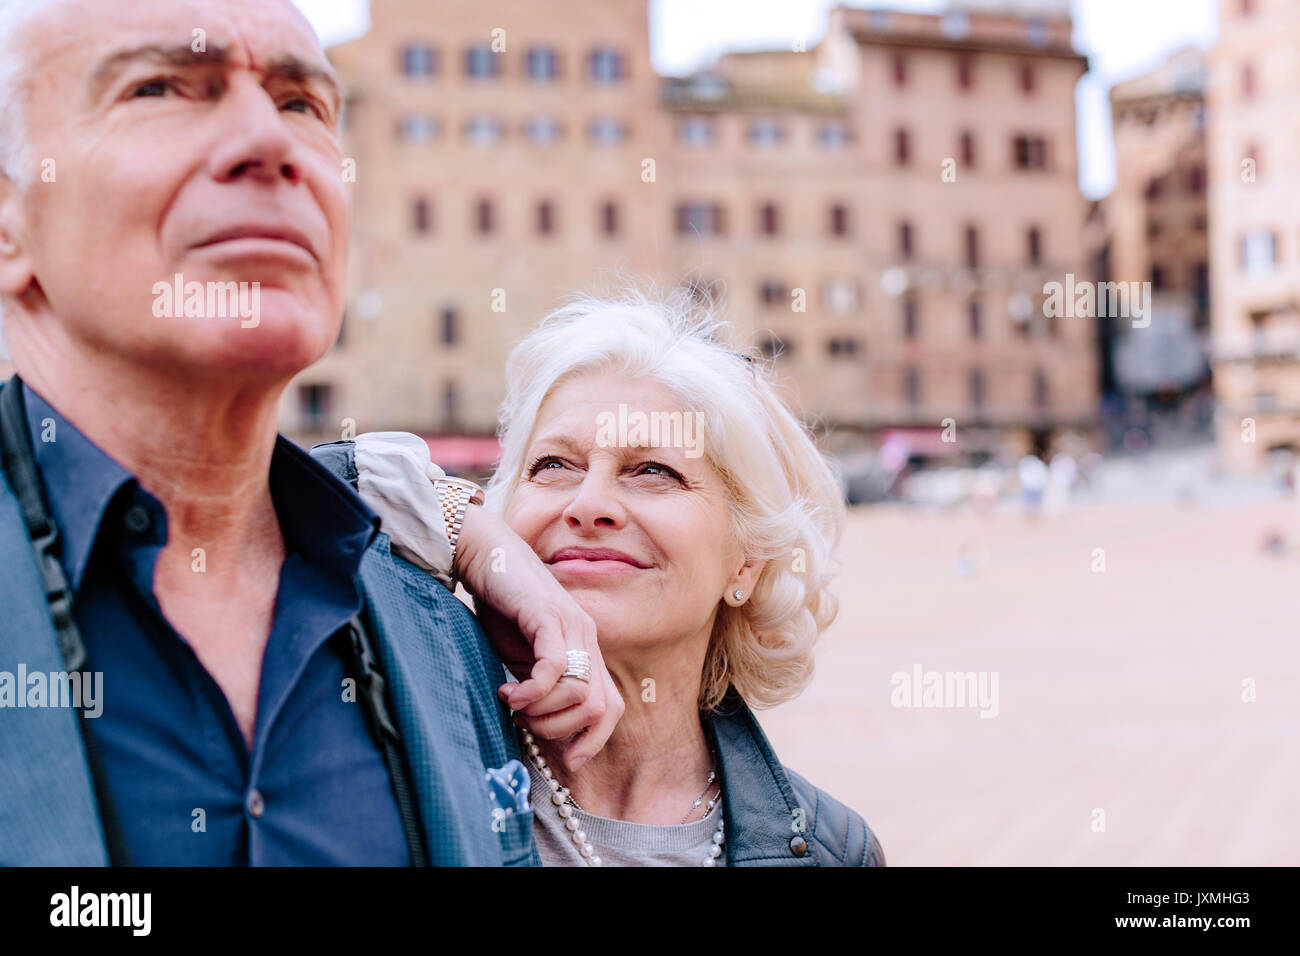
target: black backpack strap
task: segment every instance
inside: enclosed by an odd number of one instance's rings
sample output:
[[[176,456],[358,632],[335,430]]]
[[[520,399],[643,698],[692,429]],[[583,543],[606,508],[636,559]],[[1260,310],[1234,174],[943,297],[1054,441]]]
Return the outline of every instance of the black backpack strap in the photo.
[[[389,712],[386,691],[386,681],[378,663],[369,636],[358,614],[351,620],[346,629],[356,670],[356,680],[372,734],[382,750],[388,770],[407,842],[412,866],[429,867],[428,854],[401,747],[399,731]]]
[[[22,394],[22,380],[16,374],[0,388],[0,446],[3,452],[3,466],[10,486],[19,503],[27,532],[44,586],[46,599],[68,674],[88,670],[87,654],[73,615],[73,598],[70,584],[59,559],[60,539],[58,527],[49,516],[33,454]],[[130,866],[130,861],[118,818],[114,810],[96,744],[84,718],[78,711],[78,722],[91,775],[111,865]]]

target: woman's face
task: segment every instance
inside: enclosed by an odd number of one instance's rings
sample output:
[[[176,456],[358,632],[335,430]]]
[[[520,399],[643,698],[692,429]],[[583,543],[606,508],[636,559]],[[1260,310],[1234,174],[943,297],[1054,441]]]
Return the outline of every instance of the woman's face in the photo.
[[[648,447],[632,427],[621,432],[614,426],[620,419],[634,426],[639,412],[646,416],[681,413],[683,421],[694,416],[660,383],[594,371],[561,383],[542,406],[525,454],[523,475],[505,514],[508,522],[550,568],[557,579],[594,619],[603,649],[618,649],[709,636],[719,601],[744,561],[730,543],[727,501],[722,481],[700,450],[709,437],[684,430],[659,434],[659,444]]]

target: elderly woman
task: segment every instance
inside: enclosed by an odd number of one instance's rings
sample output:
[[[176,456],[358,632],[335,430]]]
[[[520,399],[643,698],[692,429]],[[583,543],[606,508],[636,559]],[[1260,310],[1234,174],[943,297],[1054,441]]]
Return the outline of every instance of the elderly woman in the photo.
[[[836,602],[828,590],[844,519],[840,487],[803,427],[777,395],[765,367],[724,344],[725,326],[678,299],[654,301],[632,292],[613,300],[579,299],[549,316],[513,350],[506,367],[508,390],[501,414],[502,460],[487,490],[487,511],[499,513],[594,621],[601,654],[626,708],[606,746],[576,771],[565,770],[565,741],[548,739],[545,722],[521,731],[522,750],[530,765],[536,844],[544,865],[884,865],[884,853],[862,817],[780,764],[750,708],[772,706],[797,696],[811,680],[814,642],[835,616]],[[385,521],[397,551],[420,551],[422,536],[436,535],[440,521]],[[359,489],[367,495],[367,467],[386,468],[375,443],[401,437],[386,433],[358,439]],[[449,568],[425,564],[449,584]]]

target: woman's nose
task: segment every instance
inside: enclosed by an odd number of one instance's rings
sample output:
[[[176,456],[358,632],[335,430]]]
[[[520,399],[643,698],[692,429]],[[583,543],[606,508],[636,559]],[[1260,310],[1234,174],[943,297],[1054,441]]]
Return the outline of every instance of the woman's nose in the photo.
[[[604,475],[597,470],[589,470],[562,514],[567,525],[574,530],[594,530],[598,528],[620,528],[626,523],[626,515],[612,477]]]

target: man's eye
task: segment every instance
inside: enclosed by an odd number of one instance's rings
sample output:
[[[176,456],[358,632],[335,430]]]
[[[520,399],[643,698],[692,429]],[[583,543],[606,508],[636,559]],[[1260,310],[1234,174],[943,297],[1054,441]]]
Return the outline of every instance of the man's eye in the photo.
[[[304,98],[298,98],[289,100],[282,104],[281,108],[293,111],[314,114],[319,116],[323,115],[316,105],[312,100]]]
[[[155,97],[162,97],[171,87],[171,82],[163,78],[155,78],[136,86],[133,90],[131,95],[136,98]]]

